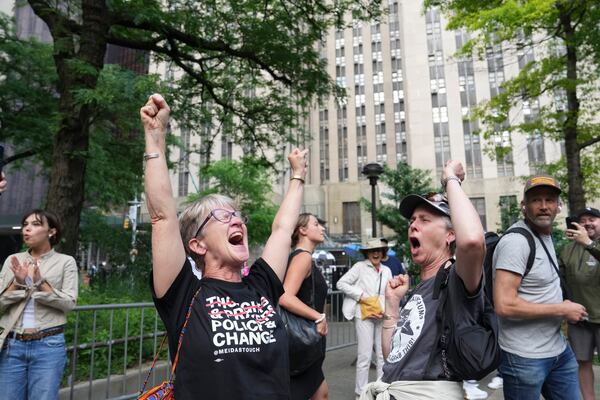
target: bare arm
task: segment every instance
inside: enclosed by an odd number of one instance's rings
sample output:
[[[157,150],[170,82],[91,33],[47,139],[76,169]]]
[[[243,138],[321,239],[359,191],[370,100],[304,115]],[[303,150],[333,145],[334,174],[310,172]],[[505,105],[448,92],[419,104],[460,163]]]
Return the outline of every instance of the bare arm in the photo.
[[[501,317],[507,318],[532,319],[554,317],[561,317],[573,322],[579,321],[587,315],[585,307],[579,304],[566,300],[561,303],[551,304],[541,304],[529,302],[518,296],[518,289],[521,283],[521,276],[516,273],[500,269],[496,269],[494,288],[494,303],[496,313]]]
[[[382,333],[382,350],[384,358],[387,358],[391,350],[391,344],[396,325],[399,319],[400,311],[400,302],[408,290],[410,281],[409,276],[405,274],[401,274],[389,280],[386,286],[385,293],[385,311],[386,317],[384,317]]]
[[[152,223],[152,245],[153,279],[155,294],[160,298],[165,294],[179,273],[185,261],[185,251],[179,229],[175,199],[173,198],[165,154],[166,144],[166,136],[169,119],[170,110],[165,100],[159,94],[153,94],[149,99],[145,106],[141,108],[140,113],[145,133],[146,154],[157,153],[159,157],[147,159],[144,176],[145,184],[145,199]]]
[[[309,275],[311,271],[312,260],[310,253],[302,252],[293,258],[288,268],[283,285],[286,292],[279,298],[279,304],[287,310],[295,314],[310,320],[316,320],[320,318],[321,314],[304,303],[296,296],[303,282]]]
[[[307,170],[307,158],[308,150],[304,150],[294,149],[288,156],[288,160],[291,168],[292,176],[296,176],[301,177],[302,181],[298,179],[291,179],[287,192],[272,223],[272,232],[266,244],[261,257],[269,264],[282,282],[284,278],[291,242],[291,236],[295,227],[300,211],[302,203],[304,186],[303,181],[305,178]]]
[[[485,243],[484,232],[479,215],[457,180],[448,180],[446,190],[450,207],[451,219],[456,238],[456,271],[463,282],[468,293],[472,294],[476,292],[481,281],[485,251]],[[453,160],[448,160],[443,172],[443,178],[450,176],[455,176],[463,180],[465,174],[461,163]]]

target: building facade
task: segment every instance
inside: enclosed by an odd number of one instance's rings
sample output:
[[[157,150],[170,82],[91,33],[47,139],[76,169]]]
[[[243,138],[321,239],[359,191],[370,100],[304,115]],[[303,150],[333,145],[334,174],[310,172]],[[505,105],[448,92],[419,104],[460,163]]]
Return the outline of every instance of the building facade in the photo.
[[[469,115],[474,106],[500,92],[502,82],[515,75],[542,50],[526,46],[491,46],[481,58],[456,56],[456,52],[470,39],[467,31],[447,31],[444,17],[437,8],[424,11],[422,1],[406,0],[389,0],[385,5],[387,12],[380,23],[357,22],[345,30],[332,30],[318,45],[322,57],[327,60],[329,74],[348,93],[344,100],[330,99],[322,106],[312,109],[306,123],[312,136],[309,146],[311,157],[305,197],[305,209],[328,220],[328,229],[331,236],[341,241],[357,241],[372,236],[371,215],[360,203],[362,198],[370,199],[371,189],[368,181],[361,172],[364,165],[374,162],[394,168],[401,160],[413,167],[430,171],[434,183],[438,183],[444,163],[451,158],[463,161],[467,175],[463,186],[480,214],[484,229],[492,231],[499,229],[503,210],[517,204],[522,198],[523,177],[536,173],[540,164],[557,160],[564,153],[561,144],[543,139],[540,135],[521,135],[507,131],[508,124],[532,118],[540,107],[537,101],[524,101],[520,110],[515,110],[509,121],[495,127],[496,135],[487,141],[477,133],[480,127],[479,122],[470,120]],[[198,170],[203,161],[199,153],[185,150],[175,150],[173,157],[179,163],[172,180],[175,192],[182,198],[199,187]],[[220,146],[212,146],[211,159],[236,158],[243,152],[224,141]],[[202,148],[202,137],[182,132],[183,141],[189,148]],[[489,158],[489,150],[502,146],[508,153],[500,158]],[[285,188],[285,179],[279,179],[274,191],[281,196]],[[168,79],[175,74],[163,65],[157,69]],[[377,233],[390,234],[389,228],[378,226]],[[377,189],[381,192],[387,190],[380,182]]]
[[[370,199],[368,181],[360,172],[365,164],[375,162],[394,168],[400,160],[414,167],[431,171],[433,182],[437,183],[446,160],[451,158],[463,161],[468,176],[463,186],[479,213],[486,231],[500,228],[501,204],[508,205],[521,201],[523,181],[519,178],[536,173],[540,163],[557,160],[562,154],[561,145],[536,136],[525,136],[507,132],[505,124],[496,127],[497,135],[487,142],[476,133],[480,126],[469,118],[470,110],[482,100],[488,99],[499,92],[501,83],[509,77],[516,75],[521,67],[535,58],[536,49],[529,47],[516,50],[501,46],[490,47],[482,59],[456,56],[456,52],[469,38],[466,32],[445,30],[445,19],[437,9],[424,10],[422,2],[409,0],[389,0],[389,11],[380,23],[357,23],[344,31],[332,31],[320,44],[321,55],[328,60],[330,74],[347,92],[346,100],[340,103],[331,98],[324,106],[311,111],[309,122],[313,138],[311,145],[311,172],[306,204],[323,209],[331,236],[344,236],[359,233],[363,238],[371,235],[370,212],[360,208],[360,198]],[[511,121],[529,119],[540,105],[529,102],[516,112]],[[491,146],[509,147],[507,156],[491,160],[486,150]]]

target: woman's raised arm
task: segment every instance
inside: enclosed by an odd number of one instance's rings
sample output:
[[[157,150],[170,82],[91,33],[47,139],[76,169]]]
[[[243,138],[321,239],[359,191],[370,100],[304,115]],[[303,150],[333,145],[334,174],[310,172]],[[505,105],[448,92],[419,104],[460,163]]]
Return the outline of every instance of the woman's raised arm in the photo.
[[[276,215],[272,225],[272,232],[266,244],[261,257],[271,266],[282,282],[284,277],[291,245],[291,236],[295,227],[299,215],[303,197],[303,192],[304,182],[307,170],[307,158],[308,150],[304,150],[294,149],[288,156],[292,177],[288,189]]]
[[[144,176],[145,188],[145,199],[152,223],[152,250],[154,291],[157,297],[163,297],[179,273],[185,261],[185,251],[180,234],[175,202],[172,191],[165,154],[166,144],[166,137],[170,113],[170,109],[164,98],[158,94],[152,94],[145,105],[141,108],[140,112],[145,134],[145,172]]]

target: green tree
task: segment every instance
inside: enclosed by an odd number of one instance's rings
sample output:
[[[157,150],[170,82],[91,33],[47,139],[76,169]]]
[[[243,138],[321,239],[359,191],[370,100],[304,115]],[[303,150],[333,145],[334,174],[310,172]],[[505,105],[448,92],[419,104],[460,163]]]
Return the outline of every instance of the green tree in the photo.
[[[516,76],[504,82],[498,95],[481,104],[474,116],[484,122],[484,134],[488,139],[497,135],[497,127],[509,120],[509,115],[515,115],[522,111],[523,104],[530,104],[532,112],[522,123],[513,123],[505,129],[512,131],[519,131],[526,135],[541,135],[565,144],[565,159],[561,161],[565,172],[568,201],[571,209],[579,209],[585,206],[585,187],[589,199],[599,191],[597,172],[600,167],[600,126],[598,122],[600,43],[600,31],[597,26],[600,15],[600,3],[594,0],[524,0],[512,1],[496,0],[490,1],[468,0],[425,0],[425,6],[437,6],[446,12],[449,19],[448,29],[466,29],[474,35],[460,53],[469,56],[475,51],[481,57],[488,48],[504,44],[506,50],[516,51],[520,60],[527,61],[518,53],[536,49],[535,59],[524,64]],[[535,106],[540,99],[539,111]],[[587,176],[586,171],[593,172]]]
[[[62,251],[74,254],[80,215],[84,202],[85,177],[90,151],[90,134],[93,118],[101,104],[95,96],[78,97],[79,92],[96,90],[104,65],[104,57],[108,43],[151,52],[156,61],[165,61],[168,65],[184,72],[183,79],[173,83],[179,95],[173,97],[173,103],[184,105],[173,110],[175,116],[190,112],[190,126],[200,129],[196,122],[229,117],[237,126],[228,133],[232,142],[246,145],[258,154],[264,154],[264,148],[292,140],[290,127],[296,126],[298,114],[318,98],[339,92],[330,77],[315,45],[331,27],[344,27],[346,17],[350,12],[354,20],[369,18],[380,14],[381,0],[340,0],[335,2],[231,0],[214,1],[158,0],[70,0],[55,2],[28,0],[28,4],[47,25],[53,38],[53,55],[58,77],[57,91],[59,115],[53,140],[49,189],[47,198],[48,208],[57,213],[65,224],[65,240]],[[127,104],[141,105],[130,99]]]
[[[208,194],[215,193],[224,194],[236,200],[242,212],[247,215],[249,220],[247,224],[249,240],[251,244],[264,244],[271,233],[271,228],[277,209],[271,199],[272,191],[272,184],[269,173],[269,165],[263,160],[247,156],[238,161],[222,159],[202,169],[202,176],[208,183],[209,188],[198,194],[190,195],[187,201],[192,202]]]
[[[136,240],[136,246],[138,253],[135,262],[131,262],[130,256],[132,229],[123,229],[121,219],[108,217],[97,209],[86,209],[82,214],[81,241],[85,243],[93,243],[100,248],[107,255],[110,268],[109,272],[99,265],[99,272],[95,278],[93,298],[98,299],[94,296],[104,296],[103,302],[117,302],[149,300],[148,285],[151,268],[151,237],[149,224],[139,225]]]
[[[52,138],[48,133],[56,130],[58,117],[58,103],[55,91],[57,77],[54,65],[52,61],[52,47],[34,40],[21,40],[17,37],[11,20],[4,14],[0,13],[0,99],[0,141],[4,142],[10,139],[16,145],[16,154],[5,159],[5,163],[14,162],[33,155],[40,155],[39,159],[48,167],[50,159],[47,155],[51,148]]]
[[[107,65],[100,74],[97,85],[93,90],[81,90],[73,94],[79,103],[98,103],[93,113],[89,113],[90,133],[87,157],[88,167],[85,172],[85,192],[81,193],[87,206],[94,206],[106,210],[116,205],[123,205],[141,190],[142,164],[139,156],[143,151],[143,139],[139,134],[139,124],[138,109],[149,91],[158,88],[157,76],[139,75],[115,65]],[[4,15],[0,15],[0,56],[3,60],[0,64],[0,122],[0,141],[13,144],[14,154],[4,162],[19,164],[24,158],[31,158],[48,169],[52,167],[53,141],[60,118],[57,90],[58,79],[52,55],[53,47],[35,40],[22,40],[17,37],[12,22]]]
[[[376,216],[377,220],[394,231],[396,235],[397,244],[396,249],[406,261],[410,263],[411,258],[408,243],[408,220],[400,214],[398,208],[402,199],[409,194],[421,194],[433,191],[430,171],[411,167],[407,163],[400,161],[394,169],[385,166],[384,171],[380,178],[381,183],[388,187],[391,190],[381,195],[388,201],[378,207]],[[361,200],[366,209],[371,210],[371,202],[365,199]],[[409,268],[409,272],[414,275],[415,271]]]

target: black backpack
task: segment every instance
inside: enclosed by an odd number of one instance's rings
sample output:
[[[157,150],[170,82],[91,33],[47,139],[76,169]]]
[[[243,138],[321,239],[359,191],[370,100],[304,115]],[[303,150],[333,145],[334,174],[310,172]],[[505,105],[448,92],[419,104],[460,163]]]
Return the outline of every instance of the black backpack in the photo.
[[[450,272],[454,267],[454,263],[449,267],[441,267],[437,272],[434,285],[433,299],[439,299],[439,303],[436,313],[436,321],[438,325],[436,342],[437,346],[436,350],[432,351],[426,369],[426,373],[430,371],[437,356],[441,357],[442,362],[443,376],[446,380],[457,381],[473,379],[479,380],[496,370],[500,363],[500,347],[498,343],[498,322],[493,307],[486,296],[482,296],[484,304],[483,312],[474,316],[455,306],[449,299],[447,287]]]
[[[484,261],[484,282],[483,311],[478,315],[474,316],[454,307],[453,303],[448,300],[447,285],[451,269],[454,268],[454,263],[449,267],[443,267],[438,270],[434,287],[433,299],[440,299],[436,315],[436,320],[438,324],[437,350],[431,353],[426,371],[429,371],[437,354],[441,355],[444,379],[455,381],[474,379],[479,380],[496,370],[500,362],[500,347],[498,343],[499,330],[497,317],[494,311],[493,302],[492,261],[494,251],[501,237],[494,233],[486,233],[486,255]],[[535,259],[535,243],[532,234],[524,228],[517,227],[508,230],[505,234],[514,232],[521,234],[526,237],[530,248],[530,252],[523,277],[529,273]]]
[[[527,229],[520,227],[515,227],[506,231],[502,237],[493,232],[485,232],[486,254],[483,267],[484,271],[484,291],[485,295],[488,299],[493,307],[494,302],[493,297],[493,257],[494,251],[500,239],[509,233],[518,233],[522,235],[527,239],[530,250],[526,265],[526,267],[521,279],[525,278],[532,268],[536,254],[536,247],[533,235]]]

